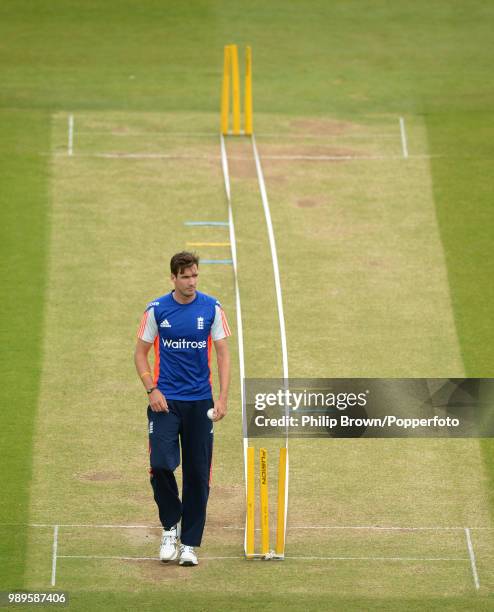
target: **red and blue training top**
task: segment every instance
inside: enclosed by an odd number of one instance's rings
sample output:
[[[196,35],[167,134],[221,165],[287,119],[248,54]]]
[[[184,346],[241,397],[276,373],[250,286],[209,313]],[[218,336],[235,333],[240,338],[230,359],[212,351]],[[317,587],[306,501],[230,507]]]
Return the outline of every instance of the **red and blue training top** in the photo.
[[[149,303],[142,318],[137,337],[145,342],[154,343],[155,356],[154,373],[154,383],[167,399],[192,401],[212,398],[210,362],[212,341],[219,340],[231,335],[226,317],[220,303],[213,297],[197,291],[195,299],[191,303],[183,304],[176,301],[171,292]]]

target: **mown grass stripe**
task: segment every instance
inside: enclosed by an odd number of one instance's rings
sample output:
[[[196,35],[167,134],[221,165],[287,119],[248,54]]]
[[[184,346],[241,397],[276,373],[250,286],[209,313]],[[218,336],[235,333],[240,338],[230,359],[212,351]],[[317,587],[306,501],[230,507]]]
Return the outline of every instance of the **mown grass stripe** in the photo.
[[[472,377],[490,377],[494,375],[494,327],[492,323],[492,305],[494,301],[494,259],[492,255],[494,228],[494,208],[492,204],[492,176],[494,172],[494,160],[488,158],[494,133],[491,113],[482,111],[482,100],[477,113],[459,109],[449,113],[429,113],[426,118],[430,150],[432,154],[458,154],[458,145],[462,142],[462,160],[434,157],[430,158],[438,223],[445,252],[454,316],[466,375]],[[494,439],[483,439],[480,443],[489,483],[489,494],[491,513],[494,517]],[[481,154],[486,159],[473,159]]]
[[[3,311],[0,328],[0,369],[1,373],[0,396],[0,450],[2,465],[0,472],[0,522],[28,522],[28,517],[33,431],[40,380],[44,301],[48,215],[48,158],[38,155],[38,151],[50,149],[50,118],[46,113],[0,110],[0,164],[3,170],[0,185],[0,257],[2,262],[1,289]],[[22,587],[23,580],[27,534],[25,528],[3,532],[0,541],[0,589]]]

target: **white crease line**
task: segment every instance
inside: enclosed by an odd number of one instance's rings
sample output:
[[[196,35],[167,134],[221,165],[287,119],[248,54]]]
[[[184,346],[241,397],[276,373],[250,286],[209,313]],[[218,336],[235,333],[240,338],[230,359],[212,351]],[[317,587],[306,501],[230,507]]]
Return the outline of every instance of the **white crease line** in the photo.
[[[152,561],[160,561],[160,557],[140,557],[118,556],[92,555],[60,555],[59,558],[70,559],[81,559],[112,560],[120,560],[143,561],[151,560]],[[201,556],[201,560],[209,560],[232,559],[243,559],[244,557],[240,555],[236,556]]]
[[[464,527],[450,526],[452,527],[430,526],[419,527],[385,526],[306,526],[303,525],[299,526],[293,526],[292,529],[301,530],[305,529],[326,530],[373,530],[394,531],[392,530],[401,531],[431,531],[454,530],[464,530]],[[494,527],[475,527],[471,529],[494,529]]]
[[[145,136],[149,137],[162,136],[175,136],[195,138],[196,136],[203,137],[217,138],[217,132],[183,132],[161,131],[147,131],[143,132],[135,131],[123,131],[119,132],[110,129],[106,131],[78,130],[78,134],[89,135],[125,136]]]
[[[243,434],[244,469],[245,489],[245,494],[247,499],[247,449],[248,445],[247,432],[247,422],[244,387],[245,370],[243,329],[240,296],[238,277],[238,268],[235,231],[234,226],[232,207],[231,190],[227,151],[223,134],[220,134],[221,161],[228,207],[229,231],[234,275],[235,293],[238,350],[239,360],[240,389],[241,401],[241,410]],[[246,543],[247,531],[245,527],[244,547],[246,550]]]
[[[138,561],[143,560],[151,560],[156,561],[160,560],[159,557],[139,557],[117,556],[90,555],[60,555],[59,558],[70,559],[101,559],[106,560],[104,559],[111,560],[134,560]]]
[[[347,138],[354,139],[392,139],[396,138],[395,133],[364,133],[316,135],[282,133],[256,132],[257,136],[279,140],[295,139],[306,140],[339,140]],[[104,131],[94,130],[78,130],[78,135],[113,136],[119,137],[136,136],[158,137],[163,136],[191,138],[200,137],[217,138],[217,132],[181,132],[159,131],[147,131],[143,132],[135,131],[121,131],[121,132],[110,130]]]
[[[396,138],[396,135],[391,133],[378,133],[374,134],[370,133],[357,133],[347,134],[343,133],[339,134],[315,135],[282,133],[283,134],[262,132],[262,133],[256,131],[256,135],[259,137],[282,139],[288,139],[292,138],[296,139],[319,140],[334,139],[338,140],[346,138],[355,138],[357,139],[362,138],[366,139],[383,138]]]
[[[261,162],[256,143],[255,135],[251,134],[251,139],[258,179],[259,186],[266,222],[271,253],[276,293],[281,343],[282,363],[282,368],[283,378],[286,385],[289,377],[289,373],[287,347],[286,332],[280,276],[277,252],[273,226]],[[288,428],[287,426],[285,440],[286,455],[285,472],[285,494],[284,517],[284,542],[286,542],[289,483],[289,464],[288,441]],[[284,411],[288,416],[288,405]]]
[[[59,524],[58,527],[77,528],[105,528],[128,529],[154,529],[161,530],[164,528],[161,526],[139,525],[128,525],[106,524]],[[53,525],[43,524],[31,524],[28,526],[37,527],[53,527]]]
[[[220,156],[210,155],[192,155],[176,154],[154,153],[79,153],[72,156],[82,158],[122,159],[173,159],[202,160],[208,160],[215,161],[220,159]],[[58,157],[66,157],[68,153],[59,152],[55,152],[47,155]],[[234,158],[237,159],[249,159],[247,158]]]
[[[477,530],[494,530],[494,526],[473,526],[469,527],[459,526],[360,526],[341,526],[307,525],[291,526],[289,530],[303,530],[307,529],[322,530],[387,530],[410,531],[437,531],[458,530],[465,531],[467,528],[470,532]],[[81,523],[61,524],[55,525],[51,523],[0,523],[0,527],[23,527],[46,528],[52,529],[56,526],[60,527],[75,528],[105,528],[128,529],[151,529],[162,530],[163,526],[153,525],[134,525],[112,524],[93,524]],[[244,527],[236,526],[221,526],[222,529],[239,530],[245,529]],[[215,529],[209,525],[208,529]]]
[[[55,525],[54,528],[53,540],[52,555],[52,563],[51,586],[55,586],[56,582],[57,557],[58,539],[58,535],[59,525]]]
[[[470,560],[473,578],[476,590],[479,590],[480,588],[479,578],[476,565],[476,561],[475,554],[471,537],[470,530],[469,528],[465,528],[465,532]]]
[[[409,157],[407,141],[406,129],[405,128],[405,121],[403,117],[400,117],[399,120],[400,126],[401,142],[402,146],[403,158],[407,159]]]
[[[281,341],[282,361],[283,379],[289,379],[286,333],[280,277],[276,245],[268,198],[260,159],[256,144],[255,136],[252,134],[251,138],[259,185],[267,227],[273,267],[276,292],[280,333]]]
[[[400,155],[337,155],[333,156],[329,155],[271,155],[263,155],[263,159],[273,160],[302,161],[354,161],[395,160],[400,160],[404,157]],[[413,159],[429,159],[433,157],[443,157],[440,155],[418,154],[419,155],[407,156]]]
[[[410,527],[388,526],[327,526],[301,525],[299,526],[291,526],[288,531],[307,530],[356,530],[397,531],[464,531],[465,527]],[[224,526],[223,529],[236,530],[242,529],[242,527],[234,526]],[[473,527],[472,529],[486,529],[484,530],[494,529],[494,527]],[[255,529],[260,531],[260,527]]]
[[[227,200],[228,208],[231,209],[231,192],[228,162],[223,134],[220,134],[220,142],[221,158],[225,189]]]
[[[91,157],[115,159],[186,159],[195,160],[199,159],[212,160],[218,160],[220,156],[204,155],[192,155],[174,154],[152,153],[147,154],[145,153],[96,153],[94,154],[85,154],[84,157]]]
[[[74,117],[71,113],[68,117],[68,145],[67,152],[68,156],[72,156],[73,154],[73,147],[74,125]]]
[[[464,562],[469,560],[468,558],[444,557],[431,558],[409,557],[364,557],[332,556],[310,556],[288,555],[283,559],[294,560],[327,560],[344,561],[348,560],[353,561],[400,561],[423,562],[434,562],[439,561],[443,562],[456,561]],[[143,557],[88,555],[60,555],[59,558],[70,559],[84,559],[107,560],[154,561],[160,561],[159,557]],[[238,559],[243,559],[246,557],[239,555],[233,556],[201,556],[201,560],[215,560]]]
[[[391,161],[404,159],[403,155],[293,155],[273,155],[265,154],[262,159],[268,160],[295,161]],[[214,161],[220,159],[220,156],[210,155],[195,155],[152,153],[79,153],[76,155],[70,153],[70,156],[82,158],[123,159],[164,159],[209,160]],[[427,159],[445,157],[442,155],[418,154],[414,155],[407,155],[407,159]],[[247,157],[237,156],[230,156],[230,160],[247,161],[251,159]],[[55,152],[47,155],[58,157],[66,157],[67,153],[59,152]]]
[[[358,560],[381,561],[433,561],[468,561],[468,558],[451,558],[447,557],[429,558],[403,557],[347,557],[325,556],[289,556],[284,558],[315,560]]]

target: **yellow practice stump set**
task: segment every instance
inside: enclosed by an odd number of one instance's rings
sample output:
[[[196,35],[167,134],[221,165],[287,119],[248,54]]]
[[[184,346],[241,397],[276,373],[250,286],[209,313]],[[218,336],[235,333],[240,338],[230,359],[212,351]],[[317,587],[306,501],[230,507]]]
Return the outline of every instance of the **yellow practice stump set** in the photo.
[[[259,476],[261,543],[261,554],[255,554],[255,451],[254,447],[247,447],[247,506],[246,529],[246,542],[245,551],[247,559],[283,559],[285,550],[286,481],[287,453],[287,448],[280,448],[278,472],[278,494],[276,546],[274,552],[270,548],[268,490],[268,473],[267,450],[262,447],[259,451]]]
[[[252,58],[251,47],[246,47],[246,60],[244,98],[244,131],[241,130],[240,85],[238,54],[237,45],[232,44],[224,47],[224,60],[222,90],[221,101],[221,133],[224,135],[230,134],[235,135],[252,135],[253,127],[252,86]],[[230,103],[230,99],[232,102],[232,131],[229,133]]]

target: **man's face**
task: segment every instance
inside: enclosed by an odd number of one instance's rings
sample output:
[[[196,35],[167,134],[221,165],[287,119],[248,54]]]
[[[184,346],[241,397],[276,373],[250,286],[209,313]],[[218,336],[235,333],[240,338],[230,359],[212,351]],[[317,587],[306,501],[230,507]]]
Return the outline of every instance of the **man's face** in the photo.
[[[198,268],[196,264],[179,272],[177,276],[171,274],[171,279],[175,286],[175,290],[185,298],[189,298],[195,294],[197,285],[198,275]]]

